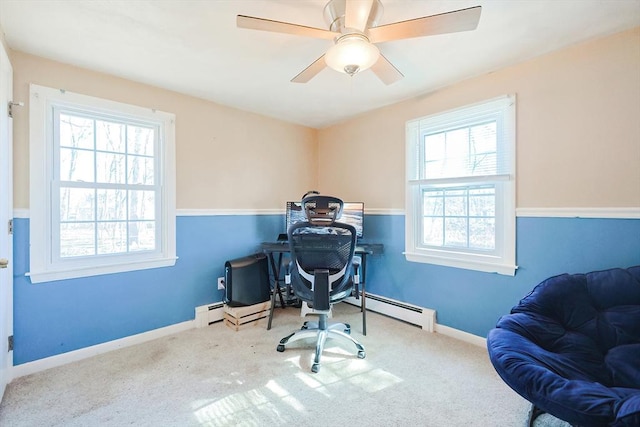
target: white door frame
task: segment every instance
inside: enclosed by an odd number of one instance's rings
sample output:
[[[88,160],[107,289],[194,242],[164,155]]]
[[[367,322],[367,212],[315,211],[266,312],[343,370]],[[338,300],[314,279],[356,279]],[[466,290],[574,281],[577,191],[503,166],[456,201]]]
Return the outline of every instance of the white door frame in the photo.
[[[8,337],[13,335],[13,237],[9,229],[9,221],[13,219],[13,194],[12,147],[13,143],[12,120],[9,116],[9,103],[12,102],[13,84],[12,68],[4,46],[0,41],[0,258],[7,260],[6,268],[0,268],[0,402],[4,393],[6,386],[12,379],[11,375],[13,364],[13,352],[9,350]]]

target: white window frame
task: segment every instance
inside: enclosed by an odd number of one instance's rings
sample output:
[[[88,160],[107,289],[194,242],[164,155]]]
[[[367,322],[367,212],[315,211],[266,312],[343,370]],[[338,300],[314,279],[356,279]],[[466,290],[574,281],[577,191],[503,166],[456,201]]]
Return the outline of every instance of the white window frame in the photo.
[[[30,84],[30,114],[29,119],[30,141],[30,271],[26,274],[36,283],[172,266],[176,263],[175,176],[175,118],[174,114],[37,85]],[[156,178],[157,182],[156,195],[160,201],[157,205],[157,246],[155,251],[147,251],[65,258],[58,257],[53,245],[58,245],[59,229],[53,210],[57,206],[54,180],[56,152],[54,140],[54,109],[62,107],[97,115],[117,117],[128,121],[142,121],[153,124],[159,131],[156,162]]]
[[[516,198],[516,125],[516,95],[507,95],[495,99],[432,115],[411,120],[406,123],[406,135],[405,256],[408,261],[426,263],[513,276],[517,268],[516,261],[516,222],[515,218]],[[422,228],[423,190],[428,189],[474,186],[485,184],[495,186],[496,199],[495,214],[495,249],[486,251],[440,246],[426,246],[421,243]],[[470,126],[487,117],[494,117],[498,125],[498,156],[502,157],[506,169],[495,175],[449,178],[427,179],[416,175],[419,162],[425,157],[420,147],[425,135]]]

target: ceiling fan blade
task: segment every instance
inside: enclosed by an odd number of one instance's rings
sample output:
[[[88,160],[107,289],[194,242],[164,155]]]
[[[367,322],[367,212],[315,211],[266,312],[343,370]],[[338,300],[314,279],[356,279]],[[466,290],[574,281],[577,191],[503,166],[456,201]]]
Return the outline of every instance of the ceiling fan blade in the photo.
[[[414,19],[371,28],[368,32],[368,37],[372,43],[376,43],[401,39],[441,34],[473,30],[477,28],[481,13],[482,6],[473,7]]]
[[[309,27],[296,24],[242,15],[237,15],[237,27],[242,28],[290,34],[302,36],[332,40],[333,38],[341,36],[341,33],[335,32],[313,27]]]
[[[393,84],[403,78],[404,76],[387,58],[380,54],[379,58],[376,62],[371,68],[374,73],[381,81],[387,85]]]
[[[346,0],[345,11],[345,27],[355,29],[364,32],[373,6],[373,0]]]
[[[301,72],[292,79],[291,82],[296,83],[306,83],[314,77],[327,66],[324,59],[324,55],[323,55],[315,61]]]

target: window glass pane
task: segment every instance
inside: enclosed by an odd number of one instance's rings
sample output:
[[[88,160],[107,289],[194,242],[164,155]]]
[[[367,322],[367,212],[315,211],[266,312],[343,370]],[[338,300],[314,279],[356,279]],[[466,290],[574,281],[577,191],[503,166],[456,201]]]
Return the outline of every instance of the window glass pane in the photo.
[[[445,158],[440,160],[436,160],[425,162],[425,177],[433,179],[434,178],[440,178],[446,176],[446,162]]]
[[[424,165],[424,179],[430,179],[487,175],[495,174],[497,170],[497,155],[496,122],[491,122],[484,124],[461,128],[425,136]]]
[[[129,220],[139,220],[143,219],[150,220],[155,219],[155,193],[152,191],[129,191]]]
[[[154,128],[135,126],[131,126],[127,126],[127,133],[128,151],[130,154],[134,154],[150,156],[154,156]]]
[[[467,194],[466,190],[449,190],[445,192],[445,216],[467,216]]]
[[[496,131],[496,122],[492,122],[486,124],[470,127],[470,136],[474,154],[491,153],[495,153],[497,148]]]
[[[467,225],[467,218],[445,218],[445,233],[444,246],[459,247],[467,247],[468,236]]]
[[[94,152],[92,151],[72,149],[64,148],[60,148],[60,180],[63,181],[88,182],[94,182]]]
[[[444,220],[443,218],[433,217],[424,217],[423,220],[423,244],[433,246],[442,246],[444,241],[444,227],[443,229]]]
[[[445,133],[437,133],[425,137],[425,160],[427,161],[440,160],[445,158]]]
[[[470,163],[469,170],[469,175],[473,175],[478,176],[495,174],[496,170],[496,153],[486,153],[484,154],[480,154],[473,156],[469,159]]]
[[[97,182],[104,183],[112,183],[125,184],[125,155],[109,153],[97,152],[96,154]]]
[[[495,217],[495,188],[491,187],[492,188],[473,188],[469,190],[469,215],[475,217]]]
[[[118,152],[123,153],[125,150],[125,143],[124,138],[125,128],[125,124],[116,123],[100,120],[96,120],[96,149],[101,151]]]
[[[98,242],[97,246],[98,254],[107,254],[122,253],[127,251],[127,228],[125,222],[98,222]]]
[[[106,120],[93,119],[61,114],[60,124],[61,146],[59,152],[61,181],[89,183],[116,184],[124,188],[84,188],[60,187],[60,257],[67,257],[124,253],[130,251],[156,250],[156,196],[154,191],[127,190],[126,185],[153,185],[155,180],[154,137],[154,128],[117,123]]]
[[[62,223],[60,226],[60,257],[73,257],[80,256],[95,255],[95,223]]]
[[[447,177],[467,175],[469,152],[469,130],[466,128],[446,132],[446,164],[443,176]]]
[[[495,249],[495,186],[473,186],[471,187],[446,189],[440,190],[423,190],[423,237],[422,244],[429,246],[452,247],[479,250]]]
[[[469,221],[469,228],[470,236],[469,247],[473,249],[486,250],[495,250],[495,218],[471,218]]]
[[[101,221],[110,220],[126,220],[127,209],[126,198],[126,190],[120,189],[99,189],[97,192],[97,220]]]
[[[442,216],[444,213],[444,191],[425,191],[423,198],[423,212],[425,216]]]
[[[155,222],[149,221],[133,221],[129,223],[129,251],[155,250]]]
[[[445,133],[438,133],[426,136],[424,141],[425,145],[424,150],[424,177],[434,178],[435,177],[440,177],[444,173],[446,154],[445,146],[446,146]]]
[[[129,156],[128,167],[128,183],[131,184],[154,185],[154,163],[153,158],[137,156]]]
[[[60,221],[92,221],[94,218],[94,189],[74,188],[62,187],[60,190]]]
[[[64,147],[94,149],[94,124],[93,119],[74,116],[66,114],[60,114],[59,119],[59,125],[60,135],[59,146]]]

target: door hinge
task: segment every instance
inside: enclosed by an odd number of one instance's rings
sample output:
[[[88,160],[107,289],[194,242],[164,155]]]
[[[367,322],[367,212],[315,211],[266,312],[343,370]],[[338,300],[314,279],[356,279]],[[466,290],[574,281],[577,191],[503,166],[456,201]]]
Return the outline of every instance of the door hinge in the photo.
[[[13,335],[12,335],[8,337],[8,351],[13,351],[14,347],[14,339]]]
[[[13,234],[13,219],[10,219],[8,222],[8,234],[11,235]]]
[[[24,103],[22,102],[15,102],[9,101],[8,104],[8,116],[11,118],[13,118],[13,107],[16,106],[20,106],[20,107],[24,106]]]

